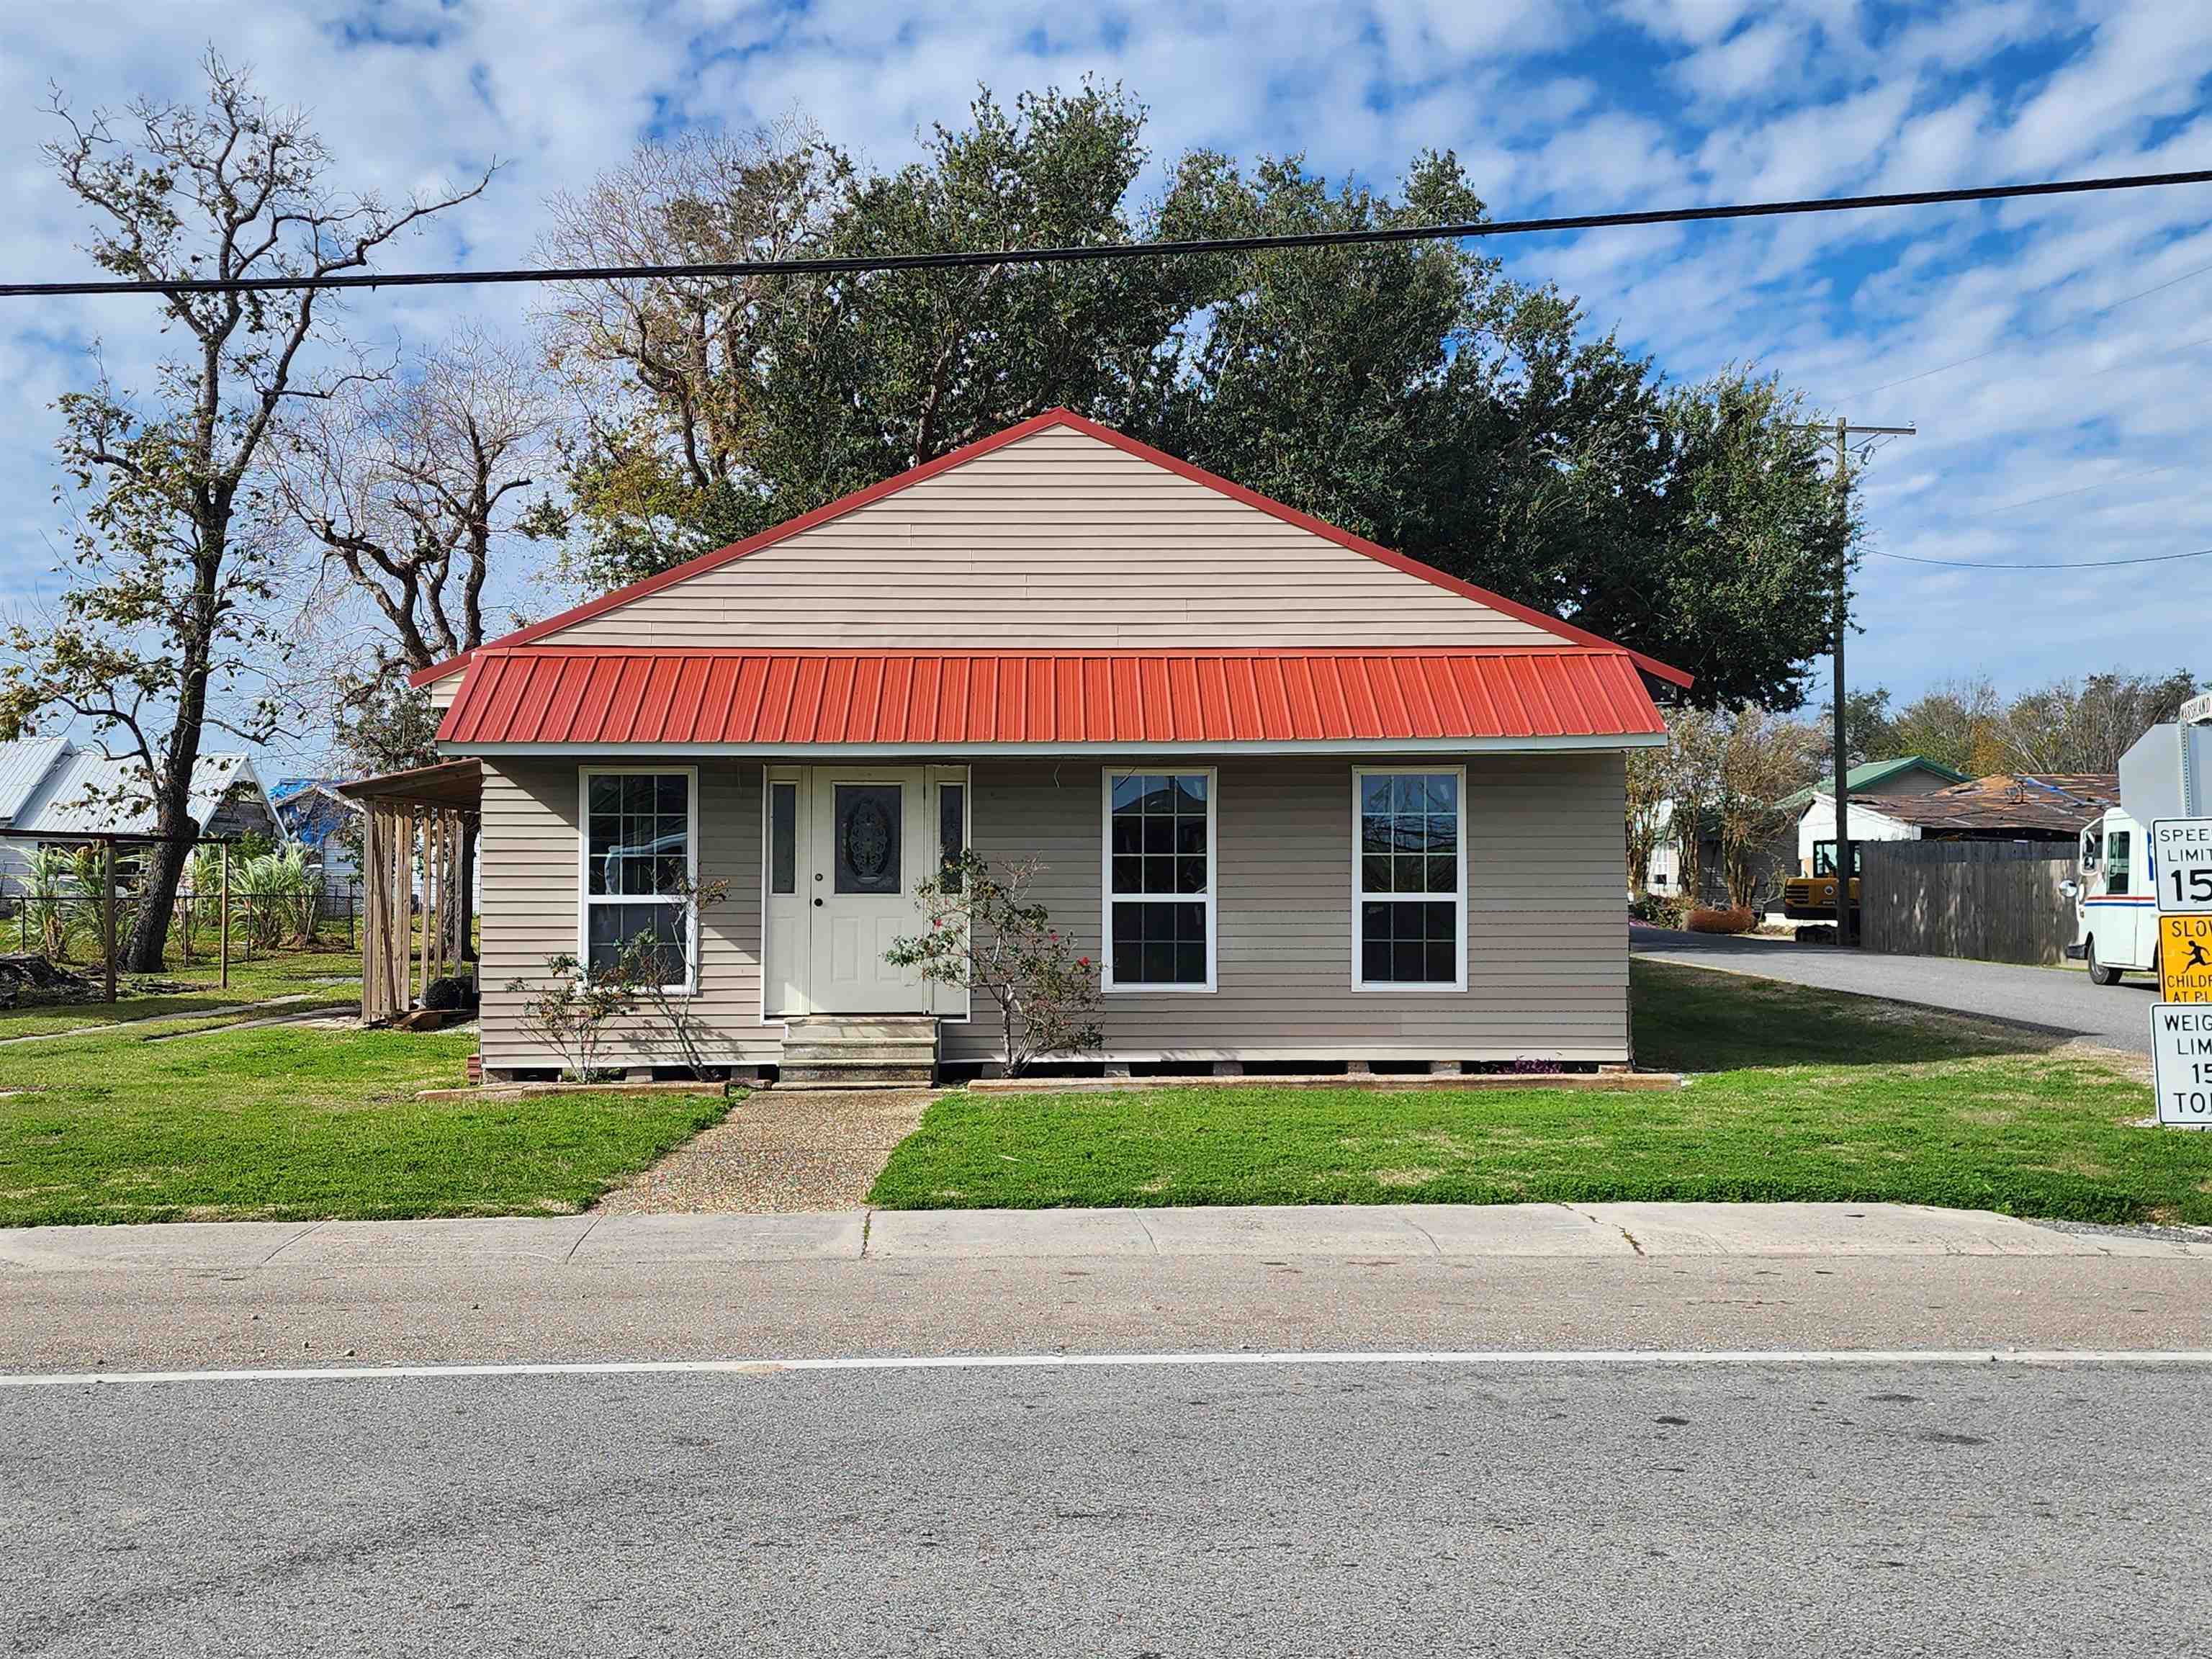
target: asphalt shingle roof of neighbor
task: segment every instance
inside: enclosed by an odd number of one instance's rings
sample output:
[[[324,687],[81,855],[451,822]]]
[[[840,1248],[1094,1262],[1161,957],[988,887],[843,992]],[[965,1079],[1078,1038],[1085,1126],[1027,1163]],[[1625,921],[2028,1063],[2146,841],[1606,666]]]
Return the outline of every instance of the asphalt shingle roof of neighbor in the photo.
[[[1863,762],[1848,770],[1845,783],[1855,799],[1860,791],[1874,791],[1881,784],[1905,772],[1917,769],[1952,780],[1954,783],[1962,784],[1970,781],[1964,775],[1920,756],[1906,756],[1881,760]],[[1775,803],[1778,811],[1808,806],[1816,794],[1832,794],[1832,784],[1814,783],[1790,793]]]
[[[1881,798],[1865,803],[1889,817],[1928,830],[2033,830],[2075,832],[2121,802],[2117,774],[1999,774],[1923,794]]]

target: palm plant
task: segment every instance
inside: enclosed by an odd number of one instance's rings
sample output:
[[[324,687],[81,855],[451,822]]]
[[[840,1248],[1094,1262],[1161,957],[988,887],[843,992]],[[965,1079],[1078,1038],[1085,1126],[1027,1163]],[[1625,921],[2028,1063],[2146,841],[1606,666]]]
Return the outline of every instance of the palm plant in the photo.
[[[25,912],[38,936],[40,951],[53,962],[67,962],[72,929],[67,907],[73,872],[73,861],[70,855],[55,848],[40,848],[32,854],[25,877],[26,896]]]
[[[234,885],[249,902],[249,939],[266,949],[305,935],[311,897],[311,887],[304,847],[295,842],[271,853],[260,854],[246,859],[234,871]]]

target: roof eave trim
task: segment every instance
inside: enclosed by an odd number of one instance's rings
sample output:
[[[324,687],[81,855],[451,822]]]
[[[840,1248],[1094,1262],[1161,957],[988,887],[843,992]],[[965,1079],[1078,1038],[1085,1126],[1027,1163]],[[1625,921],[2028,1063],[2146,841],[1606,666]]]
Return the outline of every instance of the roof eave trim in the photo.
[[[441,751],[454,757],[583,758],[612,755],[648,759],[735,757],[796,760],[939,760],[954,757],[1006,758],[1083,757],[1223,755],[1360,757],[1401,754],[1435,755],[1597,752],[1664,746],[1664,733],[1629,732],[1523,737],[1290,739],[1205,741],[961,743],[441,743]]]

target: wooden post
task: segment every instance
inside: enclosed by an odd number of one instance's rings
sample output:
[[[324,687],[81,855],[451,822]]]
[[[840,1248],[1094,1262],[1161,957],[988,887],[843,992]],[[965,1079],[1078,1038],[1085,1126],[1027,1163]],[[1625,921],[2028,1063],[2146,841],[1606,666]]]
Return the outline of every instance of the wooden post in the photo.
[[[226,989],[229,983],[229,954],[231,915],[230,899],[230,844],[226,841],[221,847],[221,893],[219,911],[220,935],[219,939],[220,987]]]
[[[105,960],[104,1000],[110,1005],[117,1000],[116,941],[116,842],[112,836],[106,841],[104,867],[103,947]]]

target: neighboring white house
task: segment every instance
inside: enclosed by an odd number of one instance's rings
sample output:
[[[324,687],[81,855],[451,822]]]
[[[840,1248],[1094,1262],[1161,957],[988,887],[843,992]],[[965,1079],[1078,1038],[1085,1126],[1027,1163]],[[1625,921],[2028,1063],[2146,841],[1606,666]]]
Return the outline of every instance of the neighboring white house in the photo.
[[[1846,780],[1850,799],[1850,825],[1854,842],[1918,839],[1921,832],[1913,823],[1883,813],[1882,800],[1930,793],[1968,782],[1963,775],[1917,755],[1863,763],[1850,769]],[[1815,861],[1832,858],[1834,835],[1834,791],[1812,785],[1776,804],[1780,807],[1802,807],[1796,830],[1796,876],[1820,876],[1828,872]]]
[[[1828,874],[1835,837],[1835,816],[1832,793],[1816,793],[1800,817],[1796,829],[1797,874],[1818,876]],[[1849,826],[1854,843],[1920,839],[1920,828],[1885,814],[1881,797],[1854,795],[1850,806]]]

